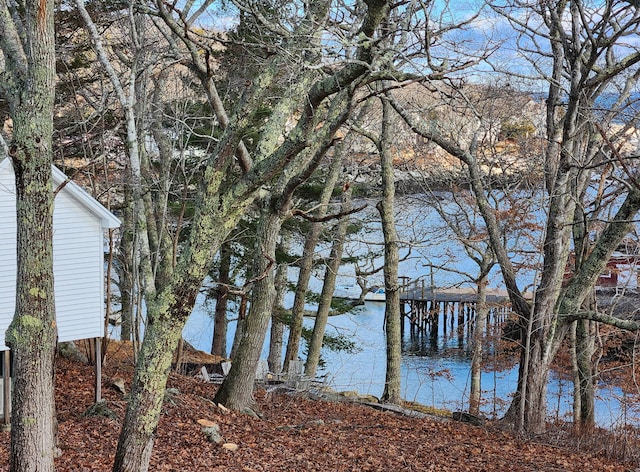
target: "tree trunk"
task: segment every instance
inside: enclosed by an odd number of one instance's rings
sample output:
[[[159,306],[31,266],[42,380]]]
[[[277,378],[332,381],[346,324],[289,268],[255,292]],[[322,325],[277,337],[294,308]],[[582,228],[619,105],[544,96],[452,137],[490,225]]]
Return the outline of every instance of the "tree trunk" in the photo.
[[[312,222],[306,237],[302,255],[292,311],[292,316],[283,369],[287,372],[289,362],[298,358],[308,286],[313,268],[313,259],[320,232],[323,224],[319,222]],[[342,145],[336,149],[329,173],[321,194],[317,216],[319,218],[326,216],[330,200],[342,168]]]
[[[315,376],[320,357],[325,331],[334,291],[336,278],[341,262],[344,243],[348,222],[348,217],[343,216],[337,226],[333,244],[327,265],[320,298],[311,338],[309,345],[307,359],[305,365],[305,374],[311,377]],[[341,210],[343,212],[348,212],[351,208],[351,187],[349,186],[343,191]]]
[[[241,296],[241,298],[238,310],[238,315],[232,345],[230,352],[229,357],[232,360],[236,358],[236,354],[240,344],[241,340],[244,335],[246,322],[247,310],[247,294]]]
[[[131,189],[129,185],[124,185],[124,200],[123,223],[121,230],[120,250],[118,255],[119,263],[117,267],[118,277],[118,284],[120,293],[121,317],[121,340],[126,341],[131,341],[134,330],[135,294],[136,289],[134,284],[133,269],[135,265],[134,258],[134,246],[133,237],[134,233],[132,223],[133,206]]]
[[[592,375],[593,371],[592,356],[595,351],[595,343],[593,323],[587,320],[576,320],[571,327],[571,347],[574,388],[573,421],[578,430],[587,430],[593,427],[595,422],[595,387]],[[574,246],[575,272],[580,269],[589,253],[590,243],[588,220],[581,205],[576,205],[574,220],[575,222],[572,229]],[[596,307],[595,294],[591,294],[584,304],[585,309],[595,311]]]
[[[15,472],[54,471],[55,437],[54,358],[57,336],[55,316],[53,268],[53,207],[54,197],[51,178],[54,92],[55,88],[55,52],[53,14],[54,1],[26,2],[9,14],[7,2],[2,0],[0,4],[0,47],[4,54],[4,71],[0,91],[9,104],[10,115],[13,121],[13,135],[9,147],[9,157],[12,161],[16,183],[17,257],[16,302],[14,317],[5,334],[5,341],[13,353],[13,385],[10,471]]]
[[[283,360],[282,352],[284,345],[284,329],[285,325],[281,320],[280,312],[280,307],[276,305],[274,308],[271,319],[271,324],[269,350],[267,361],[268,361],[269,371],[278,374],[282,372]]]
[[[558,319],[558,306],[570,249],[571,224],[573,220],[575,205],[569,190],[572,177],[569,172],[560,173],[554,180],[554,188],[549,189],[549,209],[545,229],[543,248],[544,257],[540,283],[536,291],[533,307],[529,312],[527,318],[528,328],[524,334],[523,351],[521,358],[522,367],[518,382],[518,393],[513,400],[515,409],[510,408],[510,412],[517,411],[515,424],[518,428],[534,434],[544,432],[546,425],[546,397],[548,377],[551,363],[567,330],[567,326]],[[567,159],[568,150],[563,148],[563,161]]]
[[[536,344],[534,348],[530,350],[527,373],[525,395],[520,396],[525,400],[520,404],[521,410],[521,416],[520,429],[524,430],[530,433],[536,434],[544,432],[546,427],[547,411],[547,403],[546,399],[550,361],[547,362],[542,355],[542,348],[540,344]]]
[[[254,272],[259,279],[253,287],[250,307],[245,322],[245,330],[233,359],[232,367],[216,395],[213,402],[223,404],[228,408],[240,411],[246,408],[254,408],[253,390],[256,370],[274,305],[275,296],[274,273],[275,250],[282,222],[279,212],[272,210],[271,205],[264,205],[261,214],[256,245],[255,266]]]
[[[548,378],[552,362],[563,339],[568,331],[569,325],[557,321],[553,331],[553,336],[550,335],[549,325],[542,323],[542,319],[551,320],[553,314],[542,314],[533,309],[528,327],[524,330],[523,335],[518,382],[518,387],[504,420],[520,430],[535,434],[542,433],[546,429],[547,406],[546,398]]]
[[[17,264],[16,305],[14,317],[6,333],[6,342],[13,352],[14,375],[12,385],[11,471],[45,471],[54,469],[53,463],[55,443],[54,369],[54,355],[57,338],[55,315],[53,277],[52,221],[53,203],[51,176],[51,155],[37,153],[22,129],[29,135],[48,143],[50,148],[51,128],[39,129],[35,137],[26,124],[30,122],[14,119],[15,136],[12,144],[23,150],[13,159],[16,179],[17,221]]]
[[[391,120],[392,108],[388,101],[383,99],[382,135],[380,142],[380,151],[382,174],[383,199],[376,205],[381,217],[384,242],[384,254],[385,306],[386,366],[385,387],[382,397],[383,401],[397,404],[401,402],[401,342],[400,294],[398,282],[399,251],[394,216],[395,192],[395,184],[393,164],[393,157],[391,153]]]
[[[572,377],[573,379],[573,414],[574,426],[578,427],[581,415],[581,403],[579,370],[577,357],[576,334],[576,330],[577,322],[573,322],[570,328],[569,339],[571,346]]]
[[[469,414],[476,416],[480,416],[481,392],[481,382],[482,364],[484,333],[486,324],[488,309],[486,302],[486,295],[488,282],[486,276],[477,282],[478,296],[475,325],[473,335],[473,351],[471,367],[471,382],[469,404]]]
[[[129,401],[120,435],[113,468],[113,472],[147,472],[156,432],[158,421],[163,403],[166,384],[171,365],[173,354],[181,337],[183,323],[178,320],[173,323],[152,323],[148,326],[137,363]],[[149,309],[150,320],[156,316],[151,305]],[[142,383],[141,376],[145,376]]]
[[[195,300],[214,254],[229,233],[229,228],[235,225],[252,199],[248,196],[246,201],[234,203],[233,208],[221,207],[219,199],[214,202],[203,197],[200,210],[194,218],[189,242],[184,248],[181,257],[168,285],[163,288],[153,300],[147,300],[147,323],[145,335],[136,365],[131,394],[120,435],[113,468],[113,472],[146,472],[148,467],[173,354],[181,337],[183,327],[194,306]],[[216,172],[207,169],[204,177],[215,181]],[[215,212],[210,206],[215,206]]]
[[[271,327],[269,349],[268,360],[269,370],[274,373],[279,374],[283,369],[283,359],[284,331],[285,323],[283,322],[284,304],[284,299],[287,289],[288,264],[283,262],[278,265],[275,280],[276,295],[271,318]],[[283,235],[280,244],[280,253],[288,253],[290,248],[290,241],[288,235]]]
[[[211,354],[217,356],[225,358],[227,353],[227,347],[226,342],[228,321],[227,320],[228,296],[229,291],[231,259],[231,244],[227,241],[220,247],[220,265],[218,273],[218,285],[216,289],[216,302],[214,320],[214,326],[211,351]]]
[[[595,387],[593,377],[593,365],[592,358],[595,346],[593,328],[594,322],[587,320],[576,320],[576,332],[574,348],[575,364],[575,371],[574,376],[576,383],[574,387],[578,401],[578,407],[574,409],[574,423],[582,430],[587,430],[593,427],[595,423]]]

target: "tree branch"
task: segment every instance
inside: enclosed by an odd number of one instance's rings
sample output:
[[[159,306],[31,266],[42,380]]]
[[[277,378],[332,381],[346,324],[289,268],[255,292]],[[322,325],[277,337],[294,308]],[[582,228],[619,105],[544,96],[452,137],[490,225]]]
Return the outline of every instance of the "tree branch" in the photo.
[[[599,275],[603,271],[613,252],[618,246],[624,237],[631,231],[633,218],[640,208],[640,191],[633,186],[611,222],[607,226],[600,236],[588,257],[570,283],[563,296],[561,307],[561,311],[570,311],[581,306],[590,289],[596,281]]]
[[[188,49],[192,61],[187,65],[197,75],[205,89],[208,99],[217,119],[224,129],[229,125],[229,119],[223,103],[213,79],[207,60],[203,60],[201,56],[202,44],[197,44],[187,35],[190,20],[183,20],[185,24],[183,28],[175,21],[167,9],[165,8],[166,4],[159,0],[157,3],[159,15],[172,32],[179,38]],[[239,165],[244,173],[248,172],[253,165],[251,156],[243,141],[241,140],[236,151]]]
[[[615,316],[600,312],[592,311],[581,311],[576,313],[561,315],[559,316],[564,322],[569,323],[578,320],[587,320],[599,322],[615,327],[629,331],[640,331],[640,321],[637,321],[629,319],[622,319]]]
[[[341,218],[361,211],[369,205],[365,204],[357,208],[321,217],[317,217],[313,216],[302,210],[296,209],[292,211],[292,216],[299,216],[305,219],[310,222],[319,223]]]
[[[18,31],[18,27],[15,23],[6,0],[0,0],[0,48],[4,53],[6,64],[5,72],[0,74],[0,76],[8,76],[0,82],[0,90],[6,92],[10,97],[16,95],[21,87],[22,81],[26,80],[28,62],[26,56],[22,42]],[[13,99],[9,102],[13,107]]]

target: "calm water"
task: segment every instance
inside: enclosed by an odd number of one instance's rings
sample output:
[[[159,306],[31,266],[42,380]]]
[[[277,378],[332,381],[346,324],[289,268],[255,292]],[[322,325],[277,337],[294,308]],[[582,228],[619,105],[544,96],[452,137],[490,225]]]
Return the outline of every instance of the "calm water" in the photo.
[[[383,393],[386,361],[385,352],[385,340],[383,331],[384,303],[367,302],[359,313],[330,317],[327,331],[334,334],[342,334],[355,341],[359,352],[345,353],[323,352],[325,367],[319,370],[321,374],[327,373],[330,386],[338,391],[353,390],[378,396]],[[440,352],[421,351],[427,355],[412,354],[416,347],[405,332],[402,368],[402,395],[406,399],[430,406],[452,410],[467,409],[470,380],[470,359],[465,355],[464,350],[448,349],[445,356]],[[482,410],[489,417],[496,417],[505,412],[517,381],[517,368],[500,372],[485,372],[482,376],[482,383],[484,403]],[[612,428],[631,423],[637,424],[637,411],[625,406],[624,395],[620,390],[602,386],[599,388],[596,411],[597,421],[603,427]],[[213,326],[208,307],[200,302],[184,329],[185,339],[198,348],[208,352],[210,348]],[[570,420],[572,386],[570,382],[552,378],[549,385],[548,408],[549,417]],[[229,325],[229,347],[231,344],[235,322]],[[304,321],[311,327],[313,320],[308,319]],[[444,340],[440,337],[437,345],[442,346]],[[266,342],[263,357],[267,356]]]

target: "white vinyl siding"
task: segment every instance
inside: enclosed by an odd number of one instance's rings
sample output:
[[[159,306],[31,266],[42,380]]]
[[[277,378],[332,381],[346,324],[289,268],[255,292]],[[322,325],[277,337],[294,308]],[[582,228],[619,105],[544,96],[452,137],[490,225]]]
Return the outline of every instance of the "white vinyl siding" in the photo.
[[[106,222],[111,226],[117,225],[117,219],[73,184],[69,183],[55,197],[53,224],[54,276],[56,313],[59,342],[99,337],[104,336],[104,231],[103,226]],[[5,332],[13,316],[15,307],[16,249],[15,191],[12,168],[0,162],[0,350],[5,350]],[[96,214],[96,208],[101,214]]]
[[[103,290],[103,233],[100,221],[86,209],[78,205],[62,190],[56,197],[54,209],[54,273],[55,295],[58,331],[58,337],[60,342],[103,336],[103,315],[104,311]]]
[[[15,187],[13,181],[13,173],[0,172],[0,350],[5,350],[5,331],[12,319],[15,306],[16,255]]]

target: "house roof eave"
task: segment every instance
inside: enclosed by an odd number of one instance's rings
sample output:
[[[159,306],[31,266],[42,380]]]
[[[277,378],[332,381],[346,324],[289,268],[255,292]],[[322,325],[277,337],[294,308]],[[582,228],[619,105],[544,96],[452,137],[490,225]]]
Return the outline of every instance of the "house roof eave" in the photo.
[[[58,168],[52,165],[52,180],[55,187],[57,187],[64,183],[64,191],[70,195],[76,202],[84,207],[101,221],[102,229],[108,229],[117,228],[121,226],[121,221],[87,192],[74,182],[68,179],[66,175]],[[0,159],[0,171],[7,169],[13,170],[10,159]]]

